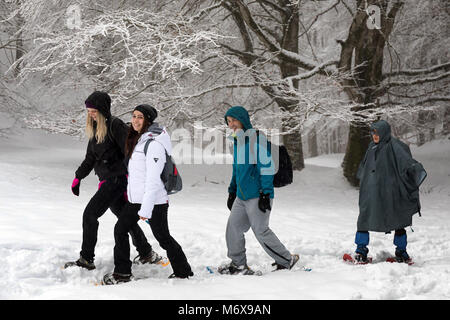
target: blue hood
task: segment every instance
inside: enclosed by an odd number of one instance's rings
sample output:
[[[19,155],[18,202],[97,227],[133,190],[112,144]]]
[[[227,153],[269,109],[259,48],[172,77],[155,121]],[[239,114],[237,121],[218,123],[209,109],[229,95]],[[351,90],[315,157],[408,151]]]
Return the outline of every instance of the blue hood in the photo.
[[[244,107],[240,106],[232,106],[226,113],[224,119],[225,117],[225,122],[227,125],[227,116],[229,116],[238,120],[242,123],[244,131],[248,130],[253,128],[251,124],[250,119],[248,112]]]

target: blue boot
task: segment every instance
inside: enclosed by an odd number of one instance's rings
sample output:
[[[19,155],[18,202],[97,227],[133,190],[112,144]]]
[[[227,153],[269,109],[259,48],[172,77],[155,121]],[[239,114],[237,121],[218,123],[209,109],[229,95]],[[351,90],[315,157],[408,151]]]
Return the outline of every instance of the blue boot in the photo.
[[[366,247],[369,243],[369,232],[362,232],[358,231],[356,234],[355,239],[355,243],[357,247],[355,251],[355,259],[356,261],[365,263],[368,262],[368,255],[369,249]]]
[[[406,232],[399,234],[396,233],[394,236],[394,240],[393,242],[396,247],[395,253],[395,257],[398,263],[399,262],[407,262],[411,261],[411,260],[406,250],[407,244],[407,237]]]

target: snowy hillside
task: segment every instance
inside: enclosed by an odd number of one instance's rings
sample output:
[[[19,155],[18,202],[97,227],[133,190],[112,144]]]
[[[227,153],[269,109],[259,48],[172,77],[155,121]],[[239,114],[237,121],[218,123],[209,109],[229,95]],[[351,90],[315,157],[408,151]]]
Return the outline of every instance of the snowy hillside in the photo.
[[[188,280],[168,280],[172,269],[158,266],[140,266],[132,268],[135,277],[148,276],[148,279],[115,286],[93,286],[94,282],[113,269],[113,229],[116,218],[109,210],[100,220],[99,239],[96,250],[96,270],[60,269],[64,262],[78,258],[81,244],[81,217],[85,206],[96,190],[98,182],[93,174],[81,182],[80,197],[73,196],[70,187],[75,171],[85,155],[85,143],[67,136],[47,134],[37,130],[29,130],[12,137],[0,137],[0,299],[246,299],[450,299],[450,141],[438,140],[412,150],[414,157],[423,163],[429,175],[421,190],[422,217],[415,216],[413,232],[408,228],[409,252],[416,262],[413,266],[398,264],[379,263],[363,266],[351,266],[340,261],[344,252],[352,252],[358,209],[358,191],[348,185],[342,176],[340,164],[343,155],[330,155],[306,159],[306,169],[295,173],[294,185],[277,190],[271,218],[271,227],[290,250],[300,255],[300,264],[291,271],[270,272],[272,261],[259,246],[250,230],[246,237],[249,266],[267,272],[263,277],[239,276],[219,276],[208,273],[205,266],[216,266],[227,261],[224,235],[228,212],[226,205],[227,188],[231,172],[230,165],[181,165],[180,169],[184,182],[184,191],[172,196],[169,211],[169,223],[171,232],[183,248],[196,276]],[[394,252],[393,234],[371,233],[370,254],[378,261]],[[139,222],[150,242],[160,254],[164,254],[151,234],[149,226]],[[302,271],[299,265],[305,265],[313,269],[310,273]],[[132,258],[137,254],[133,247]]]

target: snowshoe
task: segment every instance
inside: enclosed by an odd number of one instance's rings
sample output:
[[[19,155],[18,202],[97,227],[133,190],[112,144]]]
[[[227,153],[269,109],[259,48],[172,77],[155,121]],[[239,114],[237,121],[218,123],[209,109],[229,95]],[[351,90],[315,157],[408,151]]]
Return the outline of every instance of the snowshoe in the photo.
[[[221,274],[238,275],[262,275],[262,271],[255,271],[251,269],[246,265],[240,266],[238,266],[232,262],[229,263],[219,267],[217,271]]]
[[[347,253],[343,255],[343,260],[350,263],[355,264],[362,265],[372,263],[372,257],[361,255],[360,253],[356,253],[354,257]]]
[[[409,265],[415,264],[414,263],[406,251],[407,250],[396,250],[395,255],[395,257],[391,257],[386,259],[386,262],[391,262],[391,263],[395,262],[400,263],[405,263]]]

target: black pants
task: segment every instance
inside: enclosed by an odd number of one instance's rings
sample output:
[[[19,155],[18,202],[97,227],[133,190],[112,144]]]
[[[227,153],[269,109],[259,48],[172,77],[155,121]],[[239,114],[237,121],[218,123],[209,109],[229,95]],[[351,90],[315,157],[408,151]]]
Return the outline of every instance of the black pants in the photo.
[[[171,264],[174,274],[179,277],[192,276],[191,268],[181,247],[170,234],[168,226],[168,204],[161,205],[155,205],[152,214],[150,221],[150,226],[154,236],[162,248],[167,251],[167,256]],[[142,204],[135,204],[127,203],[115,226],[114,233],[115,237],[114,258],[115,268],[113,272],[125,274],[131,274],[130,247],[128,237],[128,231],[131,226],[137,223],[139,219],[138,212]]]
[[[97,235],[99,223],[98,219],[106,212],[108,208],[119,218],[123,208],[127,202],[124,198],[124,192],[126,191],[127,181],[126,176],[109,178],[94,195],[89,202],[84,211],[83,216],[83,237],[80,255],[88,261],[93,262],[95,254],[94,253],[97,240]],[[146,256],[150,254],[152,250],[151,246],[148,242],[141,228],[136,224],[130,226],[129,232],[134,245],[141,256]]]

